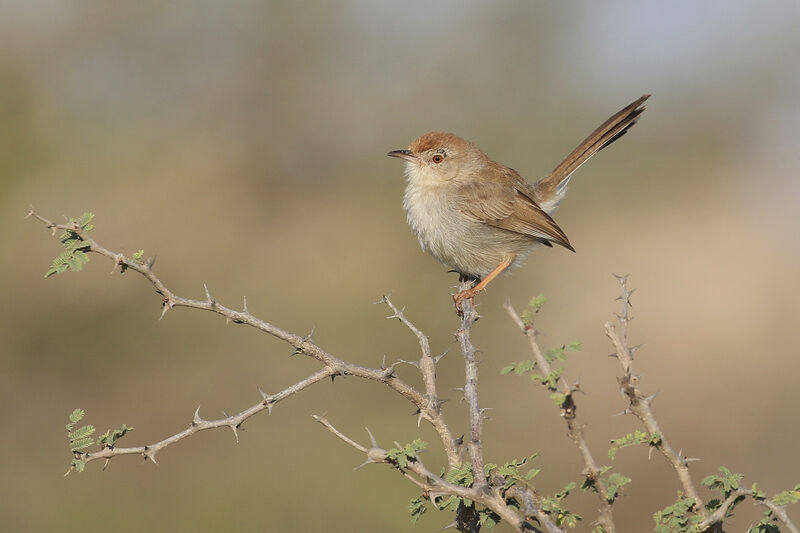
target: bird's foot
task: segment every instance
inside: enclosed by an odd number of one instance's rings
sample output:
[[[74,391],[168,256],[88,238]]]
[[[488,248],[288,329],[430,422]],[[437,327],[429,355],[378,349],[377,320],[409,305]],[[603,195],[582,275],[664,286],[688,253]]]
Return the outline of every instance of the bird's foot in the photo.
[[[456,311],[459,317],[463,317],[463,313],[462,302],[465,300],[469,300],[471,305],[474,297],[481,290],[474,287],[461,291],[452,297],[454,301]]]

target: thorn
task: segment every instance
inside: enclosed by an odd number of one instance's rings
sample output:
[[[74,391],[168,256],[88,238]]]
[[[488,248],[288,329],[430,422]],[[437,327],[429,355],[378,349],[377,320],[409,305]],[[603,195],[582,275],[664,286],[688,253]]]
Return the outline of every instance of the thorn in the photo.
[[[611,416],[616,417],[629,414],[631,413],[627,408],[622,411]]]
[[[400,363],[404,363],[415,367],[420,369],[420,365],[418,361],[412,361],[402,360],[403,359],[399,360]]]
[[[238,425],[234,424],[231,424],[230,426],[234,434],[237,445],[240,441],[239,440]]]
[[[262,397],[262,405],[266,406],[268,410],[268,414],[272,415],[271,414],[275,401],[272,396],[265,393],[259,386],[258,390]]]
[[[312,326],[311,330],[306,336],[302,337],[303,342],[311,342],[312,340],[313,335],[315,331],[315,326]]]
[[[656,398],[659,393],[659,391],[656,391],[656,392],[649,396],[644,399],[648,406],[652,404],[652,401]]]
[[[446,355],[447,355],[448,351],[446,351],[437,356],[433,357],[434,364],[437,365],[438,365],[439,361]]]
[[[208,288],[206,284],[204,282],[204,287],[206,295],[207,300],[206,301],[210,306],[215,307],[216,303],[211,296]]]
[[[644,344],[641,344],[631,347],[628,348],[631,357],[633,357],[634,353],[639,349],[644,346]]]
[[[357,470],[369,464],[371,464],[375,462],[376,461],[374,461],[368,457],[364,462],[354,468],[354,470]]]
[[[152,256],[154,257],[148,257],[144,265],[147,270],[152,270],[152,268],[155,262],[156,258],[156,256]]]
[[[114,259],[113,267],[110,273],[111,274],[113,275],[117,269],[119,267],[125,264],[124,257],[122,254],[115,254]]]
[[[454,529],[458,527],[457,521],[454,521],[438,530],[436,531],[444,531],[448,529]]]
[[[247,304],[247,297],[245,296],[243,296],[243,313],[248,314],[249,314],[249,312]]]
[[[144,450],[142,456],[143,454],[143,461],[147,461],[148,459],[154,463],[152,464],[158,465],[157,460],[156,462],[155,456],[156,452],[155,451],[151,451],[149,447],[145,445]]]
[[[688,463],[692,462],[701,461],[701,459],[699,458],[695,458],[685,457],[681,460],[684,464],[684,466],[688,466]]]
[[[629,274],[621,275],[613,274],[613,275],[621,284],[625,284],[626,283],[629,276]]]
[[[436,505],[436,501],[435,503],[436,498],[440,498],[449,495],[447,494],[448,493],[430,490],[428,492],[428,497],[431,502],[435,505]]]
[[[364,427],[370,437],[371,445],[372,448],[378,448],[378,446],[376,440],[371,432],[368,427]]]
[[[104,462],[102,469],[102,471],[105,471],[108,466],[110,462],[110,458],[107,457]]]
[[[423,414],[420,410],[418,416],[417,421],[417,425],[419,429],[421,426],[421,422],[423,418]]]
[[[159,318],[159,321],[163,319],[167,311],[171,309],[173,306],[173,304],[170,299],[166,298],[164,298],[162,302],[162,307],[161,314]]]
[[[651,445],[648,450],[648,460],[650,460],[652,456],[652,453],[654,448]]]
[[[200,406],[199,404],[194,414],[193,420],[192,421],[192,425],[197,425],[205,421],[200,417],[199,412]]]
[[[381,369],[384,370],[386,369],[386,356],[387,355],[383,354],[381,364]]]
[[[461,447],[463,444],[464,440],[464,436],[463,434],[454,440],[454,445],[455,443],[456,447]]]

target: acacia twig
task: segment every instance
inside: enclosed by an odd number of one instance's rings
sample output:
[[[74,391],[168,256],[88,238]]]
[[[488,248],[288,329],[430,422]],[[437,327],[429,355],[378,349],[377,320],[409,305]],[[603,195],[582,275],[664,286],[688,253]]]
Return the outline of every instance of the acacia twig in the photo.
[[[398,309],[392,302],[388,295],[384,295],[379,302],[385,303],[394,313],[387,318],[397,318],[413,333],[418,340],[421,352],[421,356],[418,362],[414,364],[421,372],[426,392],[426,407],[419,411],[420,417],[428,420],[440,436],[448,461],[449,468],[455,468],[459,462],[459,447],[444,419],[441,407],[443,403],[438,396],[436,382],[436,365],[442,356],[432,357],[428,337],[408,319],[402,309]]]
[[[477,489],[482,489],[487,483],[485,474],[482,441],[482,412],[479,406],[477,389],[478,373],[478,364],[475,347],[471,344],[470,331],[473,324],[478,320],[479,316],[475,310],[472,299],[468,298],[461,303],[461,326],[456,335],[460,345],[465,364],[465,376],[464,397],[468,407],[470,427],[470,437],[468,443],[468,447],[473,469],[474,485]],[[462,282],[459,291],[465,290],[471,286],[471,282]]]
[[[630,297],[634,291],[627,288],[627,276],[615,276],[621,285],[621,296],[617,299],[622,302],[622,312],[617,315],[620,327],[620,335],[610,322],[606,322],[605,331],[615,348],[615,354],[625,373],[618,381],[629,402],[628,411],[634,414],[640,420],[647,430],[651,439],[650,445],[659,451],[669,462],[675,470],[686,496],[693,499],[699,514],[705,520],[709,516],[694,485],[688,467],[689,459],[681,456],[672,448],[658,424],[652,411],[651,404],[654,396],[647,397],[639,390],[639,376],[635,374],[633,367],[633,356],[638,346],[632,347],[628,345],[627,331],[629,323],[632,319],[630,315]]]
[[[594,459],[584,435],[584,426],[577,421],[577,407],[574,401],[574,390],[562,376],[557,381],[557,386],[566,399],[561,408],[561,415],[567,424],[568,435],[578,449],[584,461],[585,467],[583,474],[596,488],[601,500],[601,508],[597,523],[601,525],[606,533],[616,533],[616,528],[613,520],[612,505],[613,498],[610,498],[606,486],[600,481],[601,471]],[[503,306],[512,320],[526,336],[538,368],[543,377],[551,375],[552,367],[540,347],[537,340],[537,331],[531,324],[525,324],[508,299]]]
[[[201,300],[182,297],[172,292],[154,272],[152,260],[141,262],[105,248],[95,240],[75,222],[59,224],[47,219],[30,209],[27,215],[42,222],[55,234],[57,230],[73,232],[88,246],[87,252],[95,253],[113,261],[116,268],[133,271],[141,275],[151,283],[162,299],[162,318],[167,311],[176,307],[184,307],[208,311],[224,316],[229,323],[247,325],[287,342],[298,353],[311,357],[323,365],[321,372],[326,372],[332,378],[346,375],[383,383],[415,405],[422,412],[427,412],[429,405],[428,397],[395,375],[394,365],[383,368],[372,368],[347,362],[327,352],[313,342],[310,335],[305,336],[297,335],[256,317],[247,309],[246,298],[242,310],[238,311],[221,304],[212,297],[208,287],[204,285],[205,299]],[[179,440],[197,432],[190,428],[178,434]],[[225,418],[211,423],[219,423],[215,427],[230,426]],[[141,453],[137,449],[127,453]]]
[[[275,404],[330,376],[334,375],[334,371],[330,367],[326,367],[277,393],[271,394],[261,392],[262,400],[256,404],[234,415],[215,420],[205,420],[200,417],[200,407],[198,407],[188,428],[158,442],[142,446],[126,447],[108,446],[97,452],[74,452],[77,458],[87,463],[99,459],[109,460],[114,457],[124,455],[140,455],[146,460],[150,460],[157,465],[156,454],[164,448],[201,431],[225,427],[231,428],[238,444],[239,438],[238,431],[245,420],[264,410],[271,412]]]
[[[312,415],[315,420],[324,426],[340,439],[368,456],[364,464],[373,463],[387,463],[399,470],[403,475],[422,488],[427,497],[434,503],[437,499],[451,495],[470,500],[492,510],[518,531],[532,531],[541,533],[541,530],[532,525],[507,504],[499,489],[488,490],[474,486],[466,487],[451,483],[430,471],[418,456],[408,460],[405,467],[391,461],[385,449],[379,447],[370,433],[371,447],[363,446],[337,429],[324,416]],[[555,525],[548,515],[536,507],[532,494],[528,493],[523,505],[526,515],[536,518],[549,533],[565,533],[562,529]]]

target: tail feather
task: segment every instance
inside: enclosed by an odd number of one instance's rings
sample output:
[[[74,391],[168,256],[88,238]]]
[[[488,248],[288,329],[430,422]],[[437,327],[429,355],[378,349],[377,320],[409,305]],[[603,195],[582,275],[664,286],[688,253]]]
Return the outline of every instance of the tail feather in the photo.
[[[566,193],[566,187],[570,177],[579,167],[600,150],[604,148],[624,135],[636,122],[645,109],[643,104],[651,95],[644,95],[615,114],[594,131],[547,176],[534,185],[535,194],[540,206],[549,214],[555,211]]]

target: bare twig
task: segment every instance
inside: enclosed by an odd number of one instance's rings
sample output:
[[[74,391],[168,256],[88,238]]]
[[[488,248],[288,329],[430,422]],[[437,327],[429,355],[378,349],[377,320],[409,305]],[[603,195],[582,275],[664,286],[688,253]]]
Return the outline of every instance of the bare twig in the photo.
[[[439,399],[436,384],[436,368],[437,360],[432,356],[427,336],[408,319],[402,309],[398,309],[392,302],[388,295],[384,295],[380,301],[388,306],[394,313],[386,318],[397,318],[417,337],[420,346],[421,354],[418,366],[421,373],[426,392],[426,407],[420,410],[420,415],[430,422],[439,435],[448,459],[449,468],[455,468],[460,460],[459,456],[458,445],[443,417],[441,407],[443,402]]]
[[[600,480],[601,471],[594,459],[584,435],[584,426],[577,421],[577,407],[574,402],[574,392],[564,378],[560,377],[557,382],[557,386],[566,399],[562,405],[561,414],[565,421],[568,429],[568,435],[578,449],[585,463],[584,476],[591,481],[596,488],[601,500],[601,508],[597,523],[601,525],[606,533],[616,533],[616,528],[613,520],[612,501],[606,487]],[[552,367],[538,344],[537,337],[538,331],[531,325],[526,325],[509,300],[503,306],[513,321],[526,336],[538,368],[543,377],[551,375]]]
[[[99,459],[104,459],[108,460],[114,457],[124,455],[140,455],[156,464],[156,454],[163,449],[185,438],[205,430],[227,427],[233,431],[238,443],[238,431],[245,420],[264,410],[271,411],[275,404],[330,376],[334,375],[334,371],[330,367],[326,367],[275,394],[266,394],[262,392],[262,400],[237,414],[216,420],[204,420],[200,416],[198,407],[188,428],[158,442],[142,446],[121,448],[122,447],[110,446],[96,452],[75,452],[77,458],[87,463]]]
[[[116,266],[122,266],[143,276],[152,284],[162,299],[162,319],[168,310],[178,307],[185,307],[208,311],[224,316],[228,322],[247,325],[285,341],[295,349],[295,353],[300,353],[315,359],[334,372],[330,376],[347,375],[383,383],[407,399],[422,411],[429,404],[426,396],[407,383],[396,376],[393,367],[378,369],[349,363],[327,352],[313,342],[310,337],[294,334],[256,317],[244,306],[243,311],[237,311],[221,304],[211,297],[207,287],[205,288],[206,300],[199,300],[181,297],[172,292],[153,271],[153,261],[149,259],[142,264],[120,253],[112,252],[101,245],[91,237],[78,225],[73,223],[57,224],[41,216],[32,209],[27,215],[42,222],[55,234],[56,230],[72,231],[90,246],[88,251],[105,257],[113,261]]]

